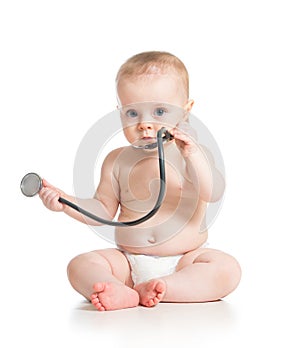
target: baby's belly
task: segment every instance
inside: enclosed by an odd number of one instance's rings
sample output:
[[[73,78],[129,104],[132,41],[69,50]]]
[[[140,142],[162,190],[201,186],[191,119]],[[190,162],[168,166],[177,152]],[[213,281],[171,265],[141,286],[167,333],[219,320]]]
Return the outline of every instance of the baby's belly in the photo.
[[[201,230],[201,223],[197,214],[192,217],[188,216],[187,211],[186,214],[173,214],[172,216],[159,213],[147,222],[136,226],[128,227],[117,227],[115,233],[115,241],[120,248],[132,253],[138,253],[156,255],[174,255],[181,254],[194,249],[198,247],[206,241],[207,235],[205,228]]]
[[[187,252],[195,249],[199,247],[205,243],[207,239],[207,231],[200,233],[195,233],[191,237],[191,233],[187,231],[183,231],[170,239],[162,242],[152,243],[145,239],[135,239],[131,242],[137,241],[138,243],[133,243],[130,246],[127,239],[126,243],[122,243],[123,237],[121,239],[119,234],[124,232],[117,232],[117,240],[120,239],[120,241],[116,243],[120,249],[131,253],[162,256],[167,256],[183,254]],[[140,247],[133,245],[139,243],[142,245]],[[149,237],[153,237],[150,234]]]

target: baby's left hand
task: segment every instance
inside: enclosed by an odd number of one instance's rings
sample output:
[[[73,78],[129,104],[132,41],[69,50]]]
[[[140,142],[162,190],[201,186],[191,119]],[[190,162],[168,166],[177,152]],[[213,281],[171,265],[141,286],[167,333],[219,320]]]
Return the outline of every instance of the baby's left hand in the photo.
[[[192,154],[196,153],[199,149],[199,148],[197,144],[197,134],[195,130],[191,127],[189,123],[185,122],[182,122],[178,124],[176,128],[169,130],[170,134],[172,134],[175,140],[176,144],[180,151],[183,157],[188,157]]]

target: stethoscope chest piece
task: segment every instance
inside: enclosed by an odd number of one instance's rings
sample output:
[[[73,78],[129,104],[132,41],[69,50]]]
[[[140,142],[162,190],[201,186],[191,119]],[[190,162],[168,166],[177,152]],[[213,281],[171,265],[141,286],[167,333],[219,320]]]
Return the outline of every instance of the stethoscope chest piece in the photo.
[[[32,197],[36,195],[41,190],[42,186],[42,178],[37,174],[32,172],[27,174],[26,174],[21,181],[20,188],[23,194],[28,197]]]

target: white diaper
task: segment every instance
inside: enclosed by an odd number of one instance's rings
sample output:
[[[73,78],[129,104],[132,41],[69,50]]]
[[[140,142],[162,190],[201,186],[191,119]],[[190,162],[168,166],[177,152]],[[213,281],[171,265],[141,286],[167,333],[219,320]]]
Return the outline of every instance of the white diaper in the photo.
[[[151,279],[158,278],[169,275],[175,272],[178,262],[183,255],[167,256],[156,256],[137,254],[132,254],[125,252],[123,253],[127,258],[131,267],[131,274],[134,285],[145,282]]]

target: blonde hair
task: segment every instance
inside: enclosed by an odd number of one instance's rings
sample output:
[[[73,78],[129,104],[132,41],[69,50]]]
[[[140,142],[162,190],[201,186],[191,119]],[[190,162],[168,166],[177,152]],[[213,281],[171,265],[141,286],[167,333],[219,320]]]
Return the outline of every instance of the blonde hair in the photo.
[[[188,72],[185,66],[181,60],[174,55],[170,53],[161,51],[149,51],[137,54],[128,59],[120,68],[117,74],[116,79],[116,83],[117,87],[120,80],[124,78],[134,78],[139,77],[143,75],[152,74],[173,72],[177,73],[182,82],[188,98],[189,96],[189,77]]]

